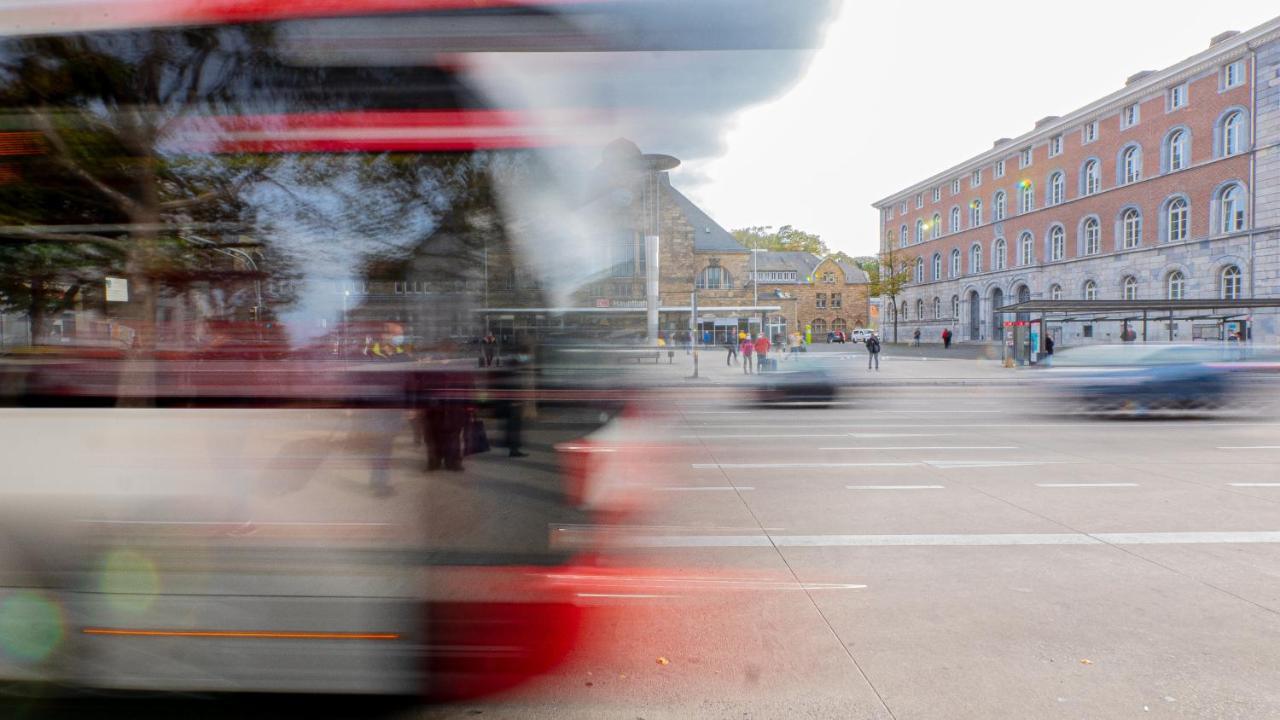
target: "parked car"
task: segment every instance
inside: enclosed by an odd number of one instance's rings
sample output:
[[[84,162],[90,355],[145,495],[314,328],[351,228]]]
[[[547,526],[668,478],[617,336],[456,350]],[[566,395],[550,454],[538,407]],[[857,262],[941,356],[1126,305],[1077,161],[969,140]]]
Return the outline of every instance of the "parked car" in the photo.
[[[867,339],[873,336],[874,331],[866,329],[856,329],[851,332],[850,338],[851,342],[856,343],[866,342]]]

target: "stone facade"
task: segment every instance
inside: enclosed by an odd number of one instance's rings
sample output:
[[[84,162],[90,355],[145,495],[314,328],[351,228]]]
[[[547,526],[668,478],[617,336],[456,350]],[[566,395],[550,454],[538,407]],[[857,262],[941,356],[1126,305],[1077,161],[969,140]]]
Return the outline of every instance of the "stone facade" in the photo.
[[[846,332],[869,327],[869,285],[867,275],[862,271],[829,257],[818,260],[809,276],[796,283],[761,283],[761,298],[782,294],[787,296],[790,326],[794,330],[810,330],[815,341],[823,341],[828,331],[840,329]]]
[[[1064,118],[1045,119],[1031,134],[998,144],[992,151],[875,204],[880,211],[880,242],[920,257],[921,267],[894,307],[885,306],[884,325],[897,321],[908,337],[918,327],[926,341],[939,342],[943,328],[951,328],[960,342],[991,342],[1002,338],[1002,320],[993,309],[1020,299],[1083,299],[1090,283],[1099,299],[1120,299],[1127,277],[1137,281],[1137,299],[1170,298],[1170,278],[1183,277],[1181,296],[1188,299],[1221,298],[1226,291],[1224,273],[1240,272],[1241,297],[1280,298],[1280,21],[1273,22],[1216,44],[1210,52],[1132,82],[1127,88]],[[1117,339],[1122,323],[1081,321],[1051,325],[1049,331],[1065,344]],[[1148,318],[1147,337],[1184,340],[1218,335],[1205,321],[1177,320],[1172,324]],[[1222,191],[1233,184],[1242,190],[1248,206],[1240,227],[1224,227]],[[1275,311],[1259,310],[1252,315],[1252,339],[1272,343],[1280,339],[1280,323]],[[1238,113],[1242,138],[1232,153],[1225,140],[1226,119]],[[1182,168],[1172,167],[1170,139],[1179,131],[1186,142]],[[1124,153],[1138,147],[1140,178],[1125,178]],[[1170,230],[1178,225],[1169,212],[1179,202],[1186,202],[1185,235]],[[1096,161],[1101,187],[1086,188],[1086,166]],[[1137,233],[1126,233],[1125,215],[1138,212]],[[1173,107],[1173,88],[1182,88],[1183,106]],[[1098,247],[1091,247],[1089,227],[1097,224]],[[1053,191],[1053,178],[1062,177],[1061,193]],[[1003,203],[1004,217],[993,217]],[[917,222],[924,229],[917,243]]]

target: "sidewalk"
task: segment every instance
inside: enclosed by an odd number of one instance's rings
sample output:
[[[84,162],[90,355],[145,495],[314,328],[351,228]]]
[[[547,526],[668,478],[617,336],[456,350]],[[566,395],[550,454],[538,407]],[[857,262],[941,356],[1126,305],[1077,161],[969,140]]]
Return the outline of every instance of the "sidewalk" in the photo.
[[[1019,384],[1036,381],[1036,367],[1005,369],[999,360],[986,357],[986,349],[994,353],[997,349],[977,346],[953,346],[949,352],[940,346],[915,348],[887,344],[881,355],[880,372],[867,370],[867,352],[862,344],[813,345],[806,353],[770,353],[778,362],[778,372],[783,373],[819,368],[840,384],[866,382],[907,385],[964,385]],[[725,348],[707,348],[699,352],[698,378],[693,380],[693,357],[677,351],[673,363],[641,364],[627,373],[643,382],[667,385],[677,384],[742,385],[768,377],[768,373],[744,374],[741,364],[727,365]]]

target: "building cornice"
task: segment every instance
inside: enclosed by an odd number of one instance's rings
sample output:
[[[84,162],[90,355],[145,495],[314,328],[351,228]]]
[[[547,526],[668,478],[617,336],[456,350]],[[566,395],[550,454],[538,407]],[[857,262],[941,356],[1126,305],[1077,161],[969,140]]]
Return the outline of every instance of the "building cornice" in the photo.
[[[927,191],[938,185],[968,174],[980,167],[1015,154],[1025,147],[1032,146],[1092,119],[1097,119],[1118,111],[1138,98],[1144,97],[1165,86],[1176,84],[1229,61],[1244,57],[1260,46],[1280,39],[1280,16],[1259,26],[1223,41],[1166,69],[1156,72],[1097,101],[1074,111],[1057,120],[1034,129],[898,192],[892,194],[872,204],[878,211],[912,199],[916,193]]]

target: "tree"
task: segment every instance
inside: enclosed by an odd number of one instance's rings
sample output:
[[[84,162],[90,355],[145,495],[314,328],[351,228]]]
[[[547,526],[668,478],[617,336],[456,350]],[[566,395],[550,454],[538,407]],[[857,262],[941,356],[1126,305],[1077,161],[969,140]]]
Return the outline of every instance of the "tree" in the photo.
[[[888,309],[893,318],[893,341],[898,343],[898,326],[897,299],[905,287],[911,283],[915,265],[918,259],[917,255],[888,246],[878,257],[878,262],[868,269],[870,280],[869,295],[887,297],[890,305]]]
[[[731,233],[741,244],[750,249],[762,249],[776,251],[785,251],[808,252],[821,257],[828,255],[831,251],[818,235],[800,230],[790,225],[783,225],[776,230],[771,226],[754,226],[735,230]]]

